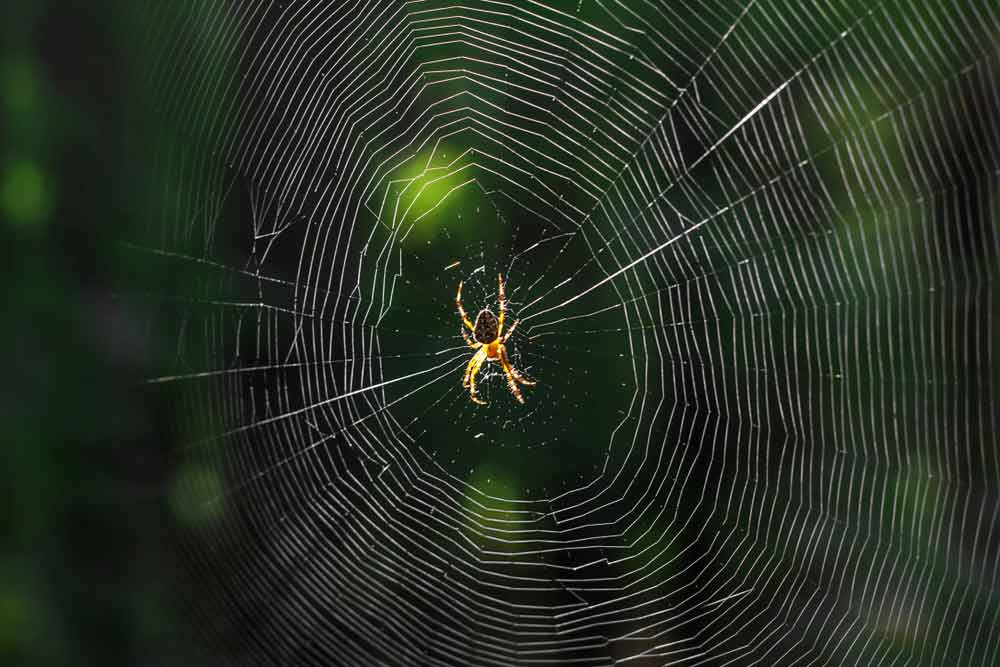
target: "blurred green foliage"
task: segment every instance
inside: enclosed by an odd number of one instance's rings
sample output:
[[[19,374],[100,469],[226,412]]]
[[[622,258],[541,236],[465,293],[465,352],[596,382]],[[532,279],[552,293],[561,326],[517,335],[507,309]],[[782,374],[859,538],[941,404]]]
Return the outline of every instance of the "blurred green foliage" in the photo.
[[[0,665],[174,664],[191,662],[175,632],[173,556],[163,545],[171,543],[156,407],[138,400],[132,390],[148,358],[127,334],[129,324],[109,294],[115,278],[130,267],[120,261],[113,238],[135,216],[140,195],[148,186],[143,168],[130,162],[124,126],[142,127],[141,119],[126,118],[125,103],[139,88],[131,73],[142,68],[126,45],[130,3],[9,0],[0,7],[0,121],[4,140],[0,144],[0,313],[0,345],[7,357],[3,397],[3,471],[0,487]]]

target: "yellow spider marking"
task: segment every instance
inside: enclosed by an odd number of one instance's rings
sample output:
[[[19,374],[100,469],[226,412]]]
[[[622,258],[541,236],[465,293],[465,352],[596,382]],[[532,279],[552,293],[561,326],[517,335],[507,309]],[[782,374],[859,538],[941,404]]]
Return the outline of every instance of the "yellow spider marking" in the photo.
[[[481,309],[474,324],[469,318],[461,303],[461,297],[463,284],[460,280],[456,296],[456,306],[463,324],[462,335],[467,345],[476,351],[466,367],[462,387],[469,388],[470,399],[477,404],[486,404],[476,394],[476,378],[484,363],[488,361],[499,361],[507,380],[508,386],[515,398],[521,403],[525,402],[518,385],[533,386],[535,382],[524,377],[511,363],[507,354],[505,344],[515,330],[519,321],[517,319],[505,334],[503,329],[505,321],[507,302],[502,274],[498,274],[499,290],[498,294],[499,308],[499,319],[488,309]]]

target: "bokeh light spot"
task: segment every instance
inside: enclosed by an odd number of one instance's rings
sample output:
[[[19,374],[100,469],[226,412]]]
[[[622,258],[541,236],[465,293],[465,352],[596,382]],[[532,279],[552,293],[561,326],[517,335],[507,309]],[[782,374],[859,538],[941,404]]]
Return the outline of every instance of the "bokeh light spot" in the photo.
[[[8,165],[4,170],[0,186],[0,209],[9,223],[18,226],[34,225],[40,223],[47,216],[51,206],[51,197],[45,174],[36,163],[28,160],[21,160]]]
[[[188,525],[203,524],[217,520],[223,512],[223,506],[221,498],[223,487],[217,473],[202,465],[188,465],[180,470],[174,482],[170,497],[170,507],[180,522]]]
[[[29,613],[24,598],[9,592],[0,594],[0,656],[9,655],[17,650],[17,649],[29,634]]]

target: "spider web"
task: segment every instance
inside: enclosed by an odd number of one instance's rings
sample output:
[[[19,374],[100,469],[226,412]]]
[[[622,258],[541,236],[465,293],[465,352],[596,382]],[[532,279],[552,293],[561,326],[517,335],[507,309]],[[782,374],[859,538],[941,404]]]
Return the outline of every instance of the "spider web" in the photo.
[[[150,333],[167,359],[145,387],[174,406],[176,478],[168,497],[183,524],[192,618],[218,662],[237,664],[454,665],[994,664],[1000,661],[996,321],[1000,8],[989,2],[921,2],[383,1],[162,3],[144,18],[143,48],[159,54],[146,80],[163,138],[141,151],[161,174],[145,220],[121,246],[149,269],[121,292],[148,307]],[[460,381],[469,358],[453,299],[460,279],[468,312],[496,307],[497,274],[503,274],[518,331],[508,344],[513,364],[536,382],[517,404],[496,364],[486,364],[479,383],[486,406],[473,405]]]

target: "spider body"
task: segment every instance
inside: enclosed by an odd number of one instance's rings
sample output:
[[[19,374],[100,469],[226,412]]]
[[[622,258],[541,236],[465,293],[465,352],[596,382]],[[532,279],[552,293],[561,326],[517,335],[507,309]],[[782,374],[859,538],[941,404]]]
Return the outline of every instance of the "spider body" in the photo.
[[[471,338],[463,327],[462,334],[467,344],[476,351],[466,367],[463,386],[469,389],[471,400],[479,404],[486,403],[476,396],[476,378],[483,364],[489,361],[498,361],[502,367],[508,382],[508,386],[517,400],[523,404],[524,400],[520,392],[518,384],[530,386],[536,383],[527,379],[511,364],[506,352],[505,344],[516,328],[518,320],[504,333],[504,323],[507,304],[502,276],[499,274],[499,318],[487,307],[479,311],[474,324],[469,319],[461,303],[462,282],[459,283],[456,299],[456,305],[464,326],[472,332]]]
[[[499,333],[499,323],[497,318],[489,309],[483,309],[478,314],[473,327],[473,337],[476,342],[487,345],[497,340]]]

